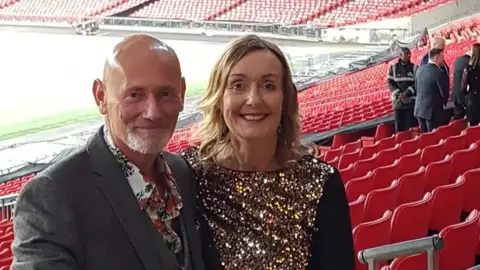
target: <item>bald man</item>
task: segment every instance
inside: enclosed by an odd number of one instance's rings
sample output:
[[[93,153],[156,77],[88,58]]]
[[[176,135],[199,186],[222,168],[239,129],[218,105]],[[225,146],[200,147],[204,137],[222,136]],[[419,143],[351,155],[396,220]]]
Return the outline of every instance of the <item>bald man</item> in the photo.
[[[444,54],[445,52],[446,40],[442,37],[437,36],[433,38],[432,43],[432,49],[438,49],[443,51]],[[421,61],[421,66],[425,65],[429,63],[429,53],[427,52],[424,56]],[[447,64],[446,63],[442,63],[444,64],[441,67],[442,71],[444,71],[447,76],[449,72],[449,68]]]
[[[126,38],[115,47],[105,64],[103,80],[98,79],[93,82],[93,95],[100,112],[105,118],[105,125],[90,139],[85,147],[47,169],[24,187],[19,195],[15,209],[14,221],[13,264],[11,270],[28,269],[65,270],[69,269],[162,270],[201,270],[214,268],[203,263],[203,258],[212,249],[203,221],[195,217],[195,176],[182,158],[162,151],[173,134],[179,113],[183,108],[185,81],[182,76],[179,61],[174,51],[161,41],[149,36],[139,35]]]

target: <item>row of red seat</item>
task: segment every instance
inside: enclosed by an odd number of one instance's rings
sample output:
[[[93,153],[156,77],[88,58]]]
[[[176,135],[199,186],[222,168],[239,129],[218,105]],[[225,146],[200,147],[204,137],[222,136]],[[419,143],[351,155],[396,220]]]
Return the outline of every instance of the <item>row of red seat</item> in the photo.
[[[453,0],[365,0],[361,2],[345,0],[213,0],[158,0],[142,6],[148,0],[79,0],[74,2],[66,0],[0,0],[0,14],[37,16],[50,15],[52,20],[58,19],[63,20],[67,19],[75,21],[84,16],[109,16],[139,6],[138,10],[130,15],[133,17],[190,20],[198,21],[202,20],[241,21],[286,24],[304,24],[308,22],[320,27],[337,27],[370,21],[376,21],[385,18],[410,16],[415,13],[441,5]]]

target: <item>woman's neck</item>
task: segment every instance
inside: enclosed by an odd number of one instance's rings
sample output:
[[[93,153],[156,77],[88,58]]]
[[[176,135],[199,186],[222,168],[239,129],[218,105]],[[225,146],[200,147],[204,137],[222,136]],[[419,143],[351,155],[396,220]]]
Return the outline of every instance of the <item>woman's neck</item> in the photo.
[[[231,138],[231,155],[223,158],[220,164],[231,169],[242,171],[272,171],[281,168],[276,156],[277,138],[272,138],[257,140],[246,140],[239,138]]]

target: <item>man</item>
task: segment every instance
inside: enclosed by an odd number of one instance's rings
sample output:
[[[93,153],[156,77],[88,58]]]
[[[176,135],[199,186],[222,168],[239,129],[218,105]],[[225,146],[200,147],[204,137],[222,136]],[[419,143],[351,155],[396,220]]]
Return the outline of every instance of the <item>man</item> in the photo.
[[[443,74],[441,67],[444,60],[442,50],[438,49],[432,49],[429,53],[429,64],[419,67],[419,68],[416,74],[416,86],[417,96],[415,104],[414,113],[418,120],[421,128],[423,132],[429,132],[443,124],[444,124],[445,113],[444,112],[443,107],[448,102],[449,94],[449,86],[448,77]]]
[[[415,85],[415,74],[418,66],[411,62],[411,51],[407,48],[401,48],[400,60],[396,63],[390,66],[387,78],[387,82],[392,94],[392,105],[395,112],[394,116],[395,122],[396,132],[406,131],[412,127],[417,126],[417,121],[414,116],[415,94],[416,96]]]
[[[194,219],[195,204],[194,177],[182,158],[162,151],[173,133],[179,113],[183,108],[185,81],[181,74],[179,61],[174,51],[164,43],[150,36],[139,35],[126,38],[115,47],[105,64],[103,81],[96,79],[93,84],[93,94],[100,112],[105,118],[105,125],[90,139],[85,147],[47,169],[23,188],[17,202],[14,218],[13,269],[53,269],[57,270],[78,269],[111,269],[120,270],[143,269],[149,270],[210,269],[203,265],[201,240]],[[203,251],[212,250],[204,246]]]
[[[471,51],[468,51],[466,54],[457,58],[454,63],[453,77],[452,96],[453,103],[454,107],[454,119],[461,119],[465,117],[466,113],[465,95],[461,88],[462,79],[464,70],[467,66],[471,58]]]

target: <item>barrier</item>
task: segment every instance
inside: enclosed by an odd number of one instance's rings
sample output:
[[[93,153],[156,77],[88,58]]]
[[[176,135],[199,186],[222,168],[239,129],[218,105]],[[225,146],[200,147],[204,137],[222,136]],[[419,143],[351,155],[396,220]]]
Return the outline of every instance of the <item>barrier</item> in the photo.
[[[358,258],[361,263],[368,264],[368,270],[379,270],[379,262],[405,256],[414,255],[425,252],[426,251],[428,255],[428,270],[438,270],[438,256],[437,251],[444,247],[444,240],[436,234],[435,236],[418,239],[394,244],[377,247],[364,250],[358,253]]]
[[[18,195],[19,194],[8,194],[10,195],[0,196],[0,210],[1,220],[9,220],[13,218],[14,208]]]

